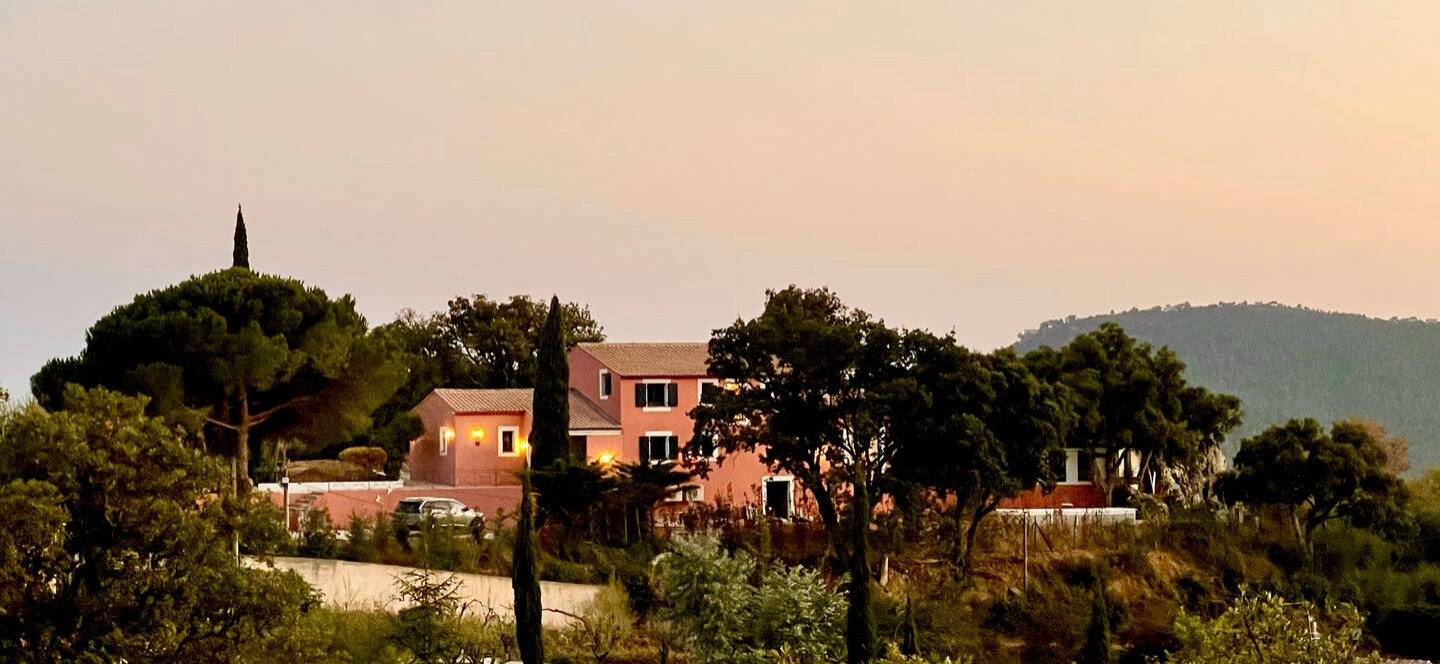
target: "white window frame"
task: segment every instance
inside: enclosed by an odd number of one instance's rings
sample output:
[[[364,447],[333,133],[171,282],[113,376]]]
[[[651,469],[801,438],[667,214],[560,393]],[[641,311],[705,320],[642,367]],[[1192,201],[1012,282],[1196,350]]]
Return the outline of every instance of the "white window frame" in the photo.
[[[610,389],[606,390],[606,379],[611,375],[608,369],[600,369],[598,373],[598,382],[597,391],[600,400],[608,400],[613,392],[613,377],[610,381]]]
[[[450,441],[455,435],[454,430],[448,427],[440,427],[438,434],[438,455],[443,457],[448,455],[448,450]]]
[[[1104,480],[1108,474],[1108,452],[1104,453],[1102,461],[1098,466],[1094,465],[1094,454],[1089,458],[1092,465],[1091,472],[1091,479],[1087,480],[1080,479],[1080,472],[1081,454],[1095,452],[1090,448],[1063,448],[1066,455],[1065,472],[1064,477],[1056,483],[1060,485],[1077,486],[1090,485]]]
[[[519,427],[515,426],[501,426],[496,428],[497,434],[497,454],[501,457],[516,457],[520,456],[520,446]],[[512,441],[513,447],[513,451],[508,453],[504,451],[504,441],[506,432],[513,433]]]
[[[649,462],[664,461],[673,461],[678,462],[682,460],[680,453],[678,437],[676,443],[675,458],[671,459],[668,454],[664,459],[655,459],[649,456],[649,451],[650,439],[654,437],[662,437],[666,439],[667,452],[669,452],[669,439],[676,436],[672,431],[645,431],[646,443],[646,449],[641,451],[641,458],[647,459]]]
[[[663,384],[668,385],[676,382],[670,379],[645,379],[640,382],[647,386],[647,403],[648,401],[648,385],[655,384]],[[667,406],[647,406],[642,407],[642,412],[671,412],[673,407]]]
[[[674,503],[684,502],[691,503],[695,503],[704,502],[704,486],[695,485],[686,487],[678,488],[664,499],[665,502]]]
[[[794,476],[788,475],[768,475],[761,478],[761,514],[769,515],[768,494],[767,485],[772,482],[784,482],[788,484],[787,491],[787,513],[792,520],[795,516],[795,490],[796,482]]]
[[[720,385],[720,380],[716,378],[702,378],[697,380],[697,395],[696,400],[697,404],[704,404],[703,397],[705,385],[714,385],[718,388]]]

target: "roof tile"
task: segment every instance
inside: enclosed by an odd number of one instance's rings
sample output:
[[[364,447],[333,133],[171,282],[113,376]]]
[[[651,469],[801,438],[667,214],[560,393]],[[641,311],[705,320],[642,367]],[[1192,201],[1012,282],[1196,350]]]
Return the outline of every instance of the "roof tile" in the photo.
[[[643,376],[666,377],[671,376],[698,377],[707,375],[709,355],[707,343],[582,343],[577,346],[604,364],[612,371],[623,376]]]

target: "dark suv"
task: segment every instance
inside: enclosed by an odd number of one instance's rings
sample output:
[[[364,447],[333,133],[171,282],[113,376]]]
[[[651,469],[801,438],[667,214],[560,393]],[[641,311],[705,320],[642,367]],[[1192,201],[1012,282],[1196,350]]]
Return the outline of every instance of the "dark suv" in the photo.
[[[413,497],[403,499],[397,503],[393,515],[394,522],[397,528],[416,530],[420,529],[427,519],[432,519],[437,526],[458,528],[483,529],[485,516],[454,499],[437,497]]]

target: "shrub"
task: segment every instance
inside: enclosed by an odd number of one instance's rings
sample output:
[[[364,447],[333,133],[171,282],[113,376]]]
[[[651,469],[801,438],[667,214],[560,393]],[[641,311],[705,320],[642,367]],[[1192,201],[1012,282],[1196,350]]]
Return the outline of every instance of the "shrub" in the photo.
[[[387,454],[384,449],[377,447],[353,447],[342,450],[337,457],[341,461],[353,464],[372,473],[382,473],[387,461]]]
[[[301,540],[298,553],[305,556],[323,558],[334,558],[337,548],[337,539],[331,527],[328,509],[313,509],[306,512],[305,517],[302,523]]]
[[[1225,612],[1213,620],[1204,620],[1182,613],[1176,620],[1176,633],[1181,645],[1176,652],[1168,654],[1163,661],[1175,664],[1207,664],[1237,661],[1236,656],[1245,653],[1243,661],[1302,662],[1313,664],[1355,664],[1359,662],[1379,662],[1379,657],[1359,658],[1356,650],[1361,636],[1361,618],[1352,606],[1342,605],[1327,613],[1322,613],[1309,603],[1290,604],[1277,595],[1252,593],[1247,591]]]
[[[376,550],[375,541],[378,536],[377,532],[368,526],[365,517],[358,513],[352,513],[347,527],[348,537],[345,549],[345,557],[350,560],[365,562],[373,562],[376,558]]]
[[[761,664],[781,660],[797,662],[830,662],[842,659],[846,603],[843,592],[832,591],[814,571],[772,565],[761,575],[758,586],[753,584],[758,565],[752,556],[741,551],[732,556],[722,551],[714,537],[679,537],[673,542],[674,550],[661,556],[656,563],[658,595],[667,605],[661,613],[697,664],[728,662]]]
[[[630,609],[629,601],[622,586],[613,577],[610,582],[599,590],[594,598],[585,603],[578,614],[549,609],[571,618],[573,622],[561,635],[573,647],[588,652],[596,664],[605,662],[615,648],[629,636],[633,629],[635,618]]]

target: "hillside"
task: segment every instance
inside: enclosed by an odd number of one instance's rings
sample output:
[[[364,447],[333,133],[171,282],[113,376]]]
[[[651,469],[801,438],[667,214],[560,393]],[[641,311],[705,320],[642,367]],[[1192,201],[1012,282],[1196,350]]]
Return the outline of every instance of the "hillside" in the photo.
[[[1174,349],[1188,365],[1190,379],[1212,389],[1234,394],[1243,400],[1246,424],[1228,445],[1233,453],[1239,438],[1289,418],[1309,416],[1325,422],[1353,416],[1371,417],[1411,441],[1412,475],[1440,462],[1440,322],[1411,319],[1381,319],[1272,304],[1221,304],[1206,306],[1179,305],[1080,318],[1049,321],[1021,335],[1016,347],[1023,352],[1044,345],[1057,346],[1108,321],[1117,322],[1136,338]]]

